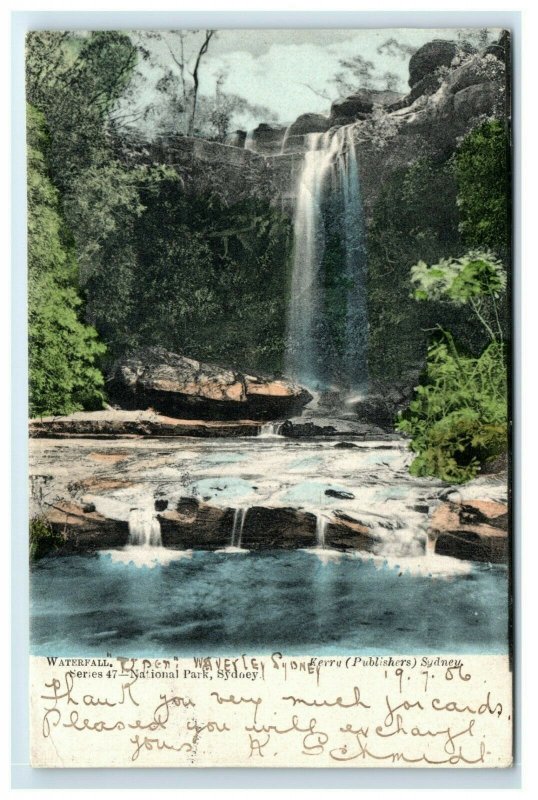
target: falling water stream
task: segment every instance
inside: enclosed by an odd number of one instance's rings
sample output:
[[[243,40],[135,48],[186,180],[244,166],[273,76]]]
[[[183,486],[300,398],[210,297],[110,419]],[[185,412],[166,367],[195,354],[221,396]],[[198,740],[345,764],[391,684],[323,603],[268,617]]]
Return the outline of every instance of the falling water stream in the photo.
[[[289,374],[310,387],[319,388],[338,382],[353,390],[363,389],[367,383],[366,350],[367,319],[366,306],[366,257],[364,224],[355,134],[357,125],[353,124],[307,136],[308,147],[299,180],[294,219],[294,251],[288,322],[287,368]],[[339,319],[336,327],[328,311],[329,302],[338,308]],[[334,259],[337,251],[337,267],[327,265],[327,257]]]

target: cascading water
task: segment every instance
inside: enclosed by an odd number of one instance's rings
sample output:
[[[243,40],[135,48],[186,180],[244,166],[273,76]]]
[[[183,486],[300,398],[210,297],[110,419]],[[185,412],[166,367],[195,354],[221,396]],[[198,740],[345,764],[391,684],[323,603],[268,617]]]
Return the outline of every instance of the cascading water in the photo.
[[[129,544],[132,546],[145,547],[162,547],[161,528],[158,520],[151,507],[146,508],[134,508],[130,510],[128,521],[129,537]]]
[[[326,545],[326,532],[327,526],[329,521],[327,517],[318,513],[316,516],[316,544],[317,548],[321,549],[325,549]]]
[[[244,149],[249,150],[255,152],[256,150],[254,142],[253,131],[252,129],[247,132],[247,133],[244,145]]]
[[[249,551],[242,548],[242,538],[244,525],[247,513],[248,513],[248,506],[243,507],[238,507],[234,509],[232,529],[230,544],[225,548],[221,550],[217,550],[217,552],[236,553],[246,553]]]
[[[279,438],[283,438],[280,433],[283,423],[281,422],[273,422],[269,423],[263,423],[260,427],[258,434],[258,438],[266,438],[270,439]]]
[[[366,351],[367,334],[365,233],[355,139],[356,124],[351,124],[325,133],[311,134],[307,137],[308,147],[299,181],[294,220],[294,251],[288,326],[287,367],[289,374],[314,389],[336,384],[355,391],[364,389],[367,382]]]

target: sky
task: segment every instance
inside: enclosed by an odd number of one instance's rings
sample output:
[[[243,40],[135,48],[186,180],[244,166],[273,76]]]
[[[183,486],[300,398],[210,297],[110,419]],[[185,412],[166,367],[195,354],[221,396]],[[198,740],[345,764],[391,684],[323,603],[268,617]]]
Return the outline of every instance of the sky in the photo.
[[[276,114],[281,124],[288,125],[301,114],[308,112],[329,113],[331,99],[335,99],[338,91],[329,81],[340,68],[338,60],[359,55],[374,63],[375,73],[381,75],[389,70],[399,77],[398,91],[406,92],[408,88],[408,69],[409,55],[379,53],[377,48],[390,38],[395,38],[401,43],[416,48],[435,38],[458,39],[459,29],[421,29],[403,28],[364,29],[330,30],[305,29],[293,30],[220,30],[211,42],[200,71],[200,94],[213,93],[217,75],[225,73],[223,90],[243,97],[252,103],[265,106]],[[154,56],[164,66],[171,66],[170,54],[162,43],[156,41],[152,44]],[[244,127],[253,126],[262,120],[240,120]],[[330,99],[322,98],[316,92],[329,93]],[[497,31],[490,31],[490,38],[496,38]],[[193,36],[193,44],[200,40]]]

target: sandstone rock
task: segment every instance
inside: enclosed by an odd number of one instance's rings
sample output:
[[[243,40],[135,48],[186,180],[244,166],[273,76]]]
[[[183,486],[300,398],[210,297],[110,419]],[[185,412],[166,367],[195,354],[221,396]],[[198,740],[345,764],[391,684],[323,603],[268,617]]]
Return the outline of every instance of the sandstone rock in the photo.
[[[345,98],[340,98],[334,101],[331,106],[330,121],[331,125],[348,123],[358,119],[363,119],[372,113],[374,104],[371,93],[363,90],[355,93]]]
[[[131,411],[110,409],[105,411],[85,412],[77,412],[66,416],[42,418],[30,421],[29,433],[32,438],[69,438],[74,437],[98,439],[144,437],[173,437],[177,436],[214,437],[256,436],[260,429],[260,424],[254,420],[223,421],[192,419],[179,419],[157,414],[152,411]]]
[[[339,550],[358,550],[368,552],[375,552],[379,544],[379,540],[366,525],[341,512],[336,512],[335,518],[328,523],[325,533],[325,543],[327,547]]]
[[[306,113],[299,116],[289,127],[287,131],[287,136],[303,136],[307,134],[327,131],[330,127],[330,122],[329,118],[321,114],[313,113]]]
[[[207,364],[167,351],[163,348],[155,347],[141,350],[116,362],[112,369],[108,384],[109,395],[124,409],[142,409],[150,407],[173,417],[212,419],[277,419],[300,411],[313,398],[305,389],[288,381],[247,375],[215,365]]]
[[[484,114],[488,114],[495,102],[497,94],[493,85],[489,82],[469,86],[457,92],[454,97],[454,113],[463,119],[475,117]]]
[[[459,51],[472,52],[473,48],[468,45],[446,40],[435,39],[419,48],[411,57],[409,64],[409,84],[412,88],[420,81],[427,76],[432,74],[441,67],[449,67],[454,58]]]
[[[485,500],[469,500],[461,503],[443,502],[431,516],[428,535],[435,543],[435,552],[441,555],[445,555],[467,560],[495,563],[507,563],[509,558],[508,511],[506,504]]]
[[[233,509],[224,509],[199,502],[193,499],[185,498],[179,502],[175,510],[170,509],[157,514],[160,523],[163,546],[173,549],[190,549],[213,550],[223,548],[230,544],[231,534],[233,526]]]
[[[350,492],[336,489],[328,488],[330,489],[325,490],[325,495],[336,498],[341,499],[349,499],[351,500],[355,498],[354,494]]]
[[[48,507],[45,516],[47,521],[54,532],[62,537],[64,541],[61,551],[70,552],[88,552],[125,546],[128,541],[128,526],[126,522],[109,519],[96,512],[91,505],[84,505],[68,501],[60,500]]]
[[[236,130],[227,135],[224,143],[231,146],[242,148],[244,148],[245,143],[246,139],[246,132],[242,130]]]
[[[265,123],[260,123],[256,129],[252,132],[252,144],[253,148],[257,153],[264,154],[271,154],[280,152],[286,131],[286,127],[272,125]]]

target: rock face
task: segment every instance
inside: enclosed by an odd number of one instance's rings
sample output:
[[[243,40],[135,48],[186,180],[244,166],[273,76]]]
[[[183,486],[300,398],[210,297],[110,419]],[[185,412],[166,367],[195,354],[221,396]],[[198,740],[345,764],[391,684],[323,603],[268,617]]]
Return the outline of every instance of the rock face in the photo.
[[[117,362],[112,369],[108,384],[109,397],[123,408],[130,409],[152,408],[170,416],[191,419],[278,419],[300,411],[313,398],[305,389],[288,381],[244,374],[221,367],[196,361],[160,348],[147,348]]]
[[[508,509],[506,505],[487,500],[468,500],[462,503],[444,502],[436,509],[431,518],[428,536],[435,544],[435,553],[467,560],[494,563],[507,563],[509,558],[508,515]]]

